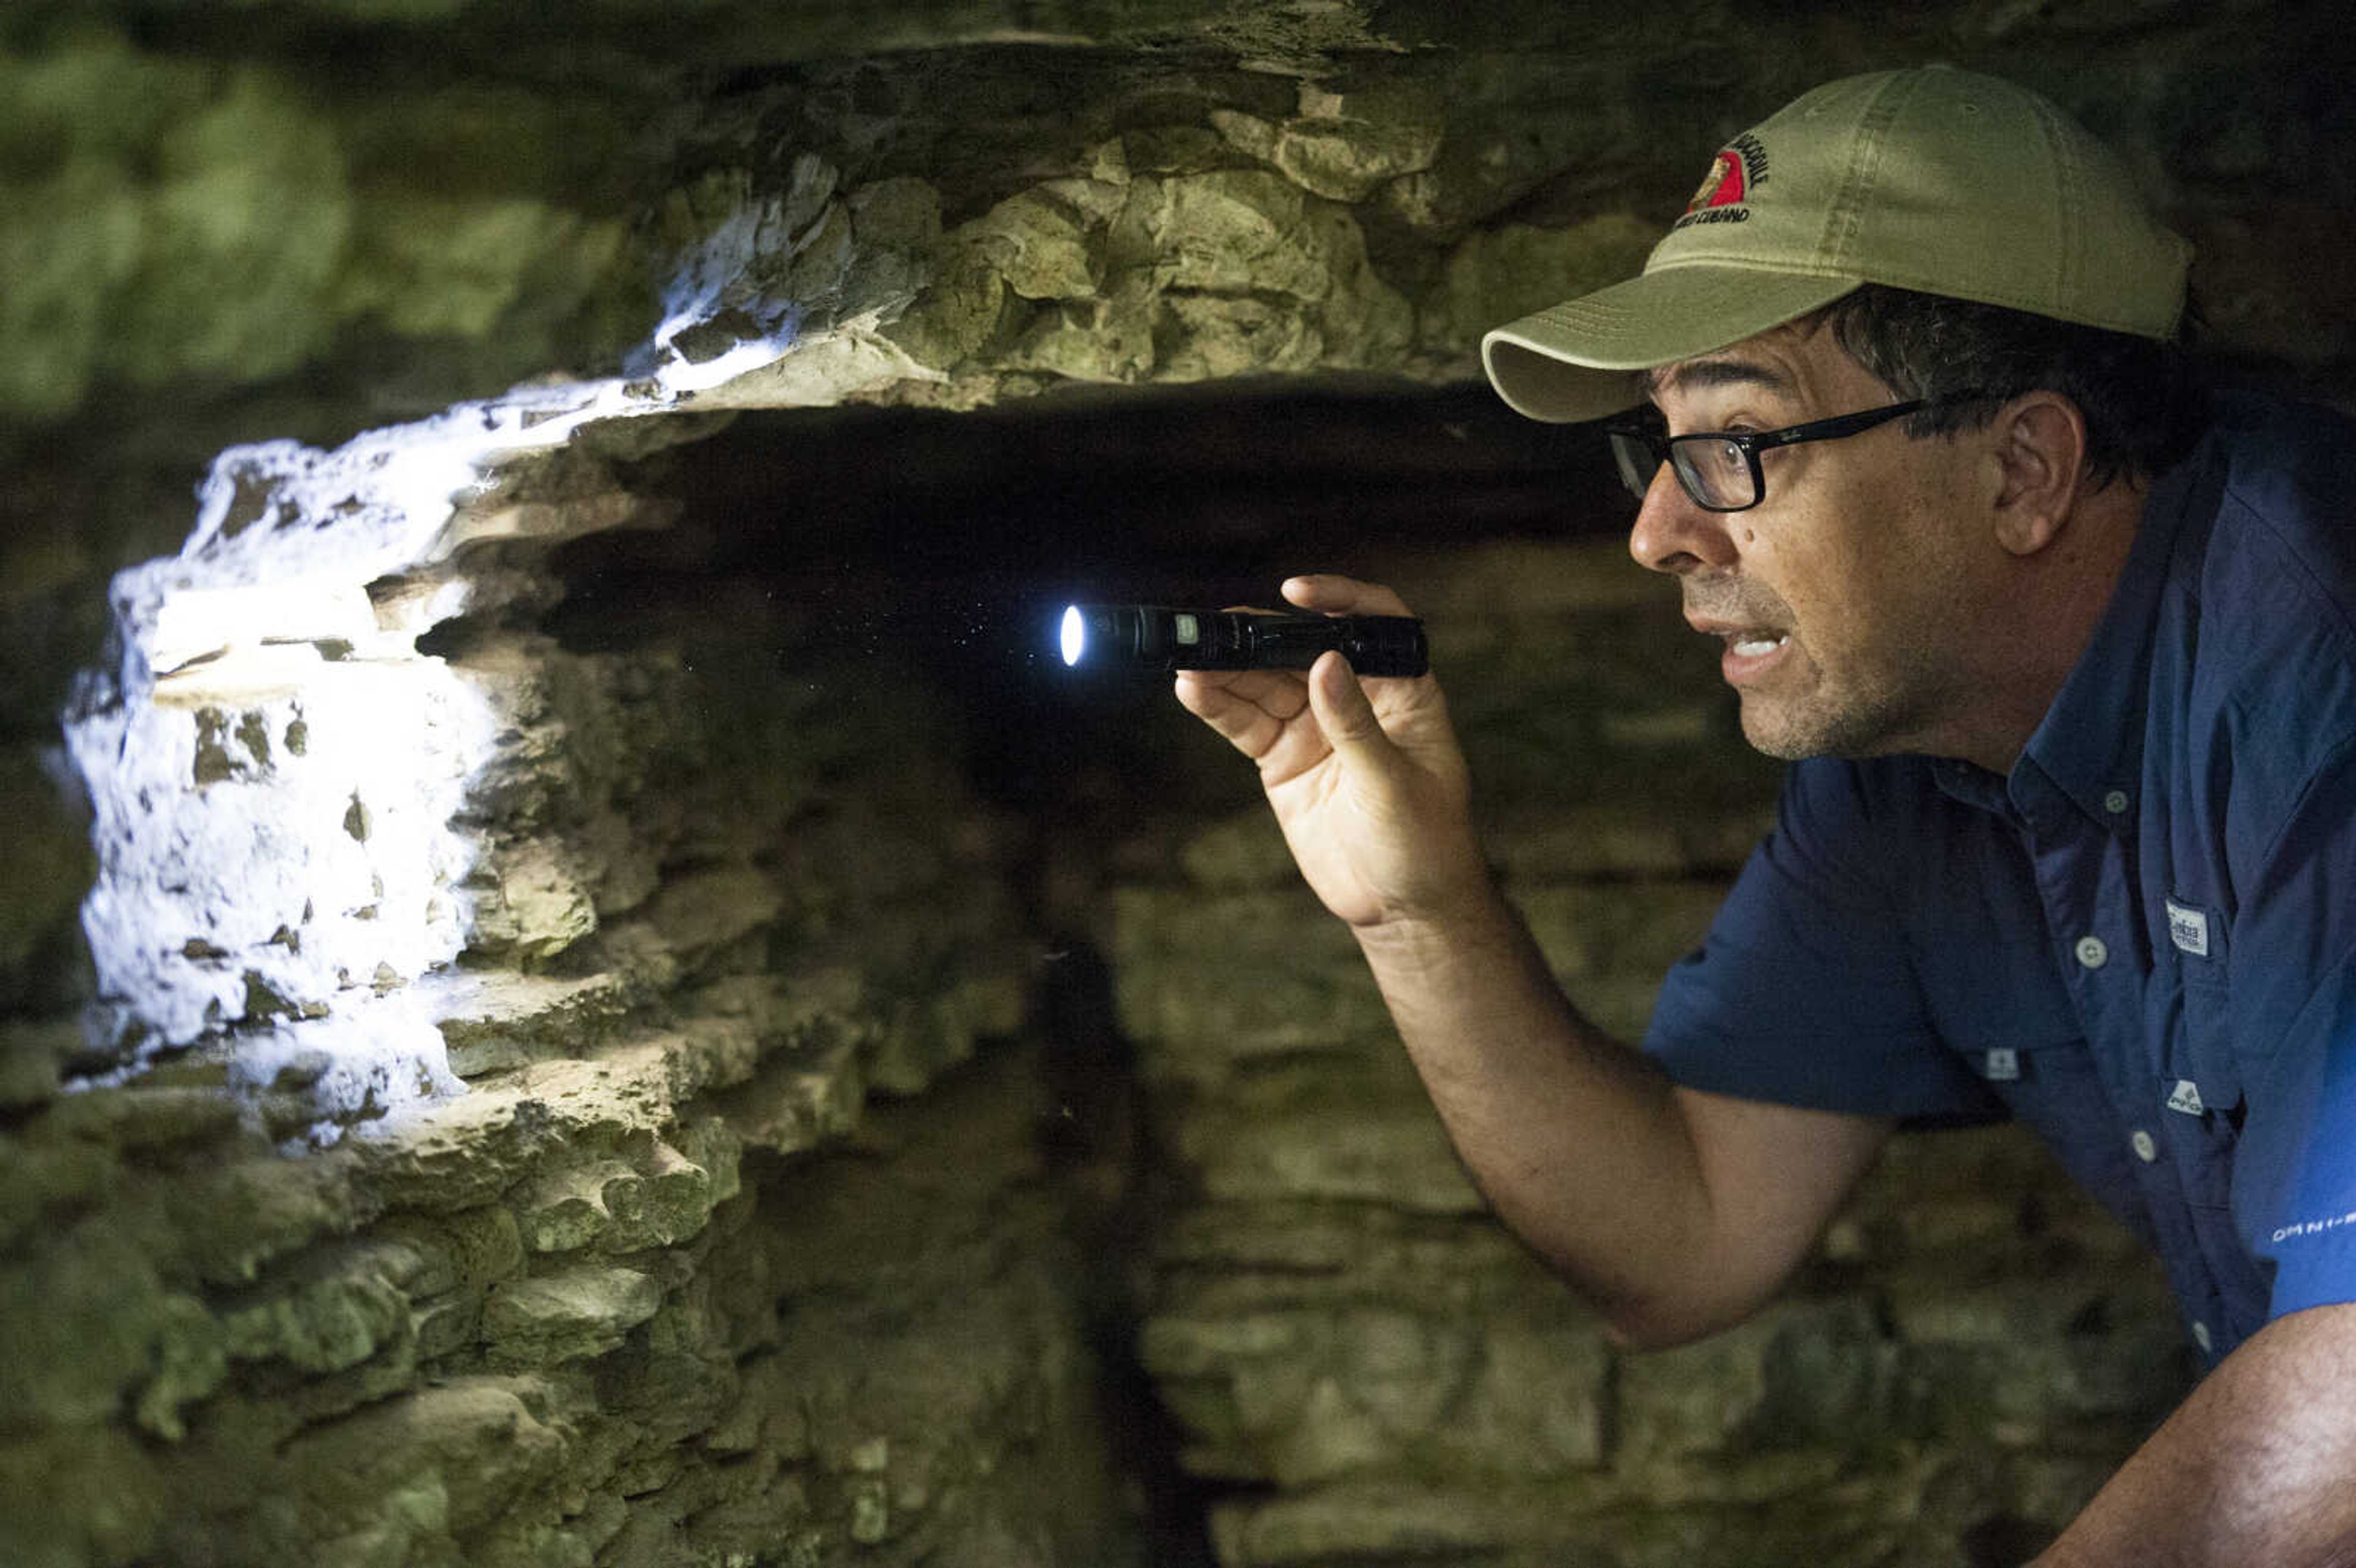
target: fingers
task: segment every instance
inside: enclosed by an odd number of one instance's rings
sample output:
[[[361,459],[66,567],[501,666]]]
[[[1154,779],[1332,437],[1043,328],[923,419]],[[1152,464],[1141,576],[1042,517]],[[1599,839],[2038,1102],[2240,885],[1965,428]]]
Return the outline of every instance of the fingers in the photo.
[[[1355,762],[1381,768],[1390,767],[1397,749],[1383,727],[1356,675],[1341,653],[1330,651],[1321,655],[1309,673],[1307,687],[1309,704],[1328,742],[1338,754]]]
[[[1281,737],[1286,726],[1310,704],[1300,677],[1266,671],[1231,672],[1179,671],[1173,686],[1179,702],[1255,762],[1266,756]]]
[[[1288,579],[1281,586],[1281,593],[1290,603],[1301,608],[1324,613],[1359,613],[1405,615],[1411,613],[1398,594],[1387,587],[1333,574],[1303,574]]]

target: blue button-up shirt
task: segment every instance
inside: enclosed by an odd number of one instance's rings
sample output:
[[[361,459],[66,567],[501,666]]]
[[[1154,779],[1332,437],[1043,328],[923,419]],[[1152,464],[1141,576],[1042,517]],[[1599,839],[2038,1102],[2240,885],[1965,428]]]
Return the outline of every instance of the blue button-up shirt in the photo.
[[[1926,1123],[2017,1118],[2040,1133],[2079,1181],[2158,1249],[2203,1349],[2213,1361],[2275,1315],[2356,1297],[2356,425],[2329,411],[2225,397],[2200,449],[2155,485],[2130,560],[2089,645],[2008,776],[1936,758],[1807,761],[1789,771],[1778,826],[1752,856],[1702,948],[1672,969],[1645,1043],[1678,1082],[1728,1094]]]

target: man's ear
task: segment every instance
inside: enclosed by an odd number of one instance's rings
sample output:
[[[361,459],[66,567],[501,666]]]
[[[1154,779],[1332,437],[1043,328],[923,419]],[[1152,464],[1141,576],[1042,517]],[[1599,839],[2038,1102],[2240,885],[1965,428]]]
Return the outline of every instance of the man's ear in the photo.
[[[2005,405],[1988,429],[2000,477],[1995,504],[1997,541],[2009,552],[2025,557],[2045,549],[2060,534],[2078,499],[2087,442],[2083,413],[2072,400],[2054,391],[2039,390],[2021,395]]]

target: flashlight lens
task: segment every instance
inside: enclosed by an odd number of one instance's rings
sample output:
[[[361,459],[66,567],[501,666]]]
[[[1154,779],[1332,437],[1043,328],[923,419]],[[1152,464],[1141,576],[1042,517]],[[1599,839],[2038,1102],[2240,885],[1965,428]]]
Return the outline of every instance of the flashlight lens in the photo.
[[[1063,658],[1067,667],[1076,666],[1084,653],[1086,645],[1086,629],[1084,618],[1078,606],[1075,604],[1066,607],[1062,619],[1060,632],[1060,646]]]

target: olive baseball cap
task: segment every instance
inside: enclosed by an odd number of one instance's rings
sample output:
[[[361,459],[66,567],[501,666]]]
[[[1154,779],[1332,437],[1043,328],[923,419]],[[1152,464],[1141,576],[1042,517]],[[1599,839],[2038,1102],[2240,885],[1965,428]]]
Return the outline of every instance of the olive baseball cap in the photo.
[[[1983,303],[2115,331],[2165,339],[2178,327],[2191,247],[2147,213],[2122,164],[2104,146],[2047,100],[2001,80],[1942,66],[1854,76],[1814,90],[1722,148],[1689,205],[1636,277],[1492,330],[1481,345],[1488,379],[1509,405],[1531,418],[1559,422],[1600,417],[1631,406],[1641,395],[1631,372],[1708,353],[1818,309],[1867,282]]]

